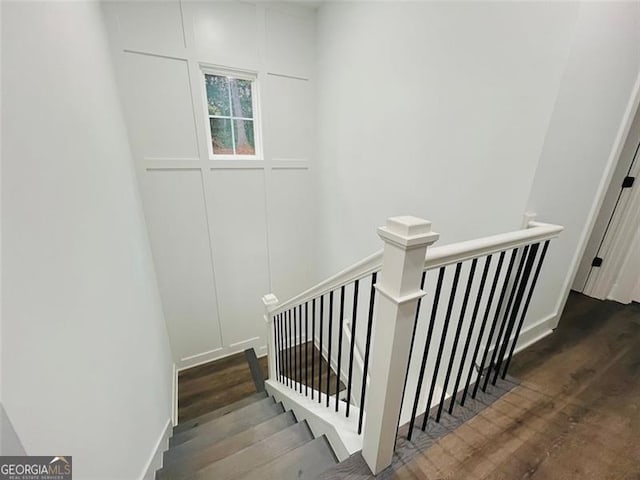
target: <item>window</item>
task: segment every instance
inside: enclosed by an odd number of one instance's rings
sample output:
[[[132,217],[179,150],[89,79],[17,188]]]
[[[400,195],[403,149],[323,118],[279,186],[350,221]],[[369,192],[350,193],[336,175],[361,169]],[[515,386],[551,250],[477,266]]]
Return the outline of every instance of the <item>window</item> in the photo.
[[[204,72],[211,143],[210,152],[214,158],[256,158],[258,149],[256,139],[255,78],[238,75],[209,72]]]

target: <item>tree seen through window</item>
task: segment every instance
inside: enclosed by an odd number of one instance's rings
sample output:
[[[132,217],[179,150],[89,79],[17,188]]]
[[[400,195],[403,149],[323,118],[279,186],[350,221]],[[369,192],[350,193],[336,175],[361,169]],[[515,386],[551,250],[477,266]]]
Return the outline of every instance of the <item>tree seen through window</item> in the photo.
[[[255,155],[255,144],[252,91],[252,81],[223,75],[205,74],[205,79],[213,155]]]

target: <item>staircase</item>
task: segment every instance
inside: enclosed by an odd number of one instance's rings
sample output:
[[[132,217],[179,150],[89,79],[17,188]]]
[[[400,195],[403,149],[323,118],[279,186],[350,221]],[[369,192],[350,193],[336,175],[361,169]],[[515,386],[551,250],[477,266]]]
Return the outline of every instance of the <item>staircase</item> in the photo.
[[[156,472],[156,480],[212,479],[313,479],[338,463],[329,443],[323,435],[315,439],[306,421],[299,422],[291,411],[285,411],[283,406],[265,393],[261,392],[192,420],[177,425],[169,442],[169,449],[164,453],[163,467]]]
[[[385,248],[289,300],[280,303],[273,293],[263,296],[268,337],[268,380],[253,378],[259,393],[175,427],[157,479],[363,479],[387,471],[390,476],[408,460],[491,404],[512,385],[507,373],[521,335],[550,241],[559,235],[564,227],[527,220],[525,229],[432,248],[438,237],[427,220],[406,216],[390,218],[378,231]]]

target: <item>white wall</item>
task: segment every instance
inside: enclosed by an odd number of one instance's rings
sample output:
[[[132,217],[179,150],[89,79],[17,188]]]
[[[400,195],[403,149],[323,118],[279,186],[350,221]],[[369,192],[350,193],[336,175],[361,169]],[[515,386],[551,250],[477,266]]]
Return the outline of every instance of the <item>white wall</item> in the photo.
[[[541,220],[564,225],[565,229],[560,239],[551,246],[542,281],[529,314],[530,321],[551,318],[562,310],[601,202],[605,193],[634,114],[635,87],[640,71],[640,3],[585,2],[580,4],[579,15],[570,55],[567,61],[563,78],[527,205],[529,210],[537,213]],[[553,327],[558,318],[552,321]]]
[[[528,316],[529,326],[542,321],[546,329],[555,325],[555,312],[562,308],[579,254],[580,241],[590,226],[592,208],[599,199],[599,186],[606,178],[611,157],[640,65],[639,3],[471,3],[364,2],[322,4],[318,14],[318,146],[321,248],[323,277],[351,263],[381,246],[374,229],[390,215],[411,214],[432,220],[443,244],[520,228],[524,212],[537,212],[539,220],[567,225],[561,239],[553,243],[542,281]]]
[[[525,3],[355,2],[322,4],[318,13],[319,196],[323,199],[320,214],[325,275],[381,247],[374,229],[392,215],[411,214],[431,220],[443,244],[519,228],[569,50],[578,8],[573,4]]]
[[[104,2],[141,190],[174,355],[179,366],[186,367],[255,346],[259,354],[267,352],[265,332],[261,296],[272,291],[283,301],[314,281],[315,203],[311,190],[315,133],[314,86],[315,18],[313,10],[273,3],[160,1],[156,2]],[[209,159],[201,65],[207,65],[254,72],[258,76],[265,156],[257,161],[213,161]]]
[[[591,266],[595,256],[606,257],[605,270],[609,263],[608,247],[611,243],[612,238],[616,236],[617,224],[626,222],[618,220],[626,212],[629,199],[632,195],[633,189],[620,189],[626,175],[635,175],[634,168],[640,173],[640,161],[634,165],[634,160],[640,140],[640,110],[636,110],[634,118],[627,135],[624,145],[617,162],[588,241],[581,259],[572,285],[572,289],[603,300],[611,285],[604,289],[599,288],[599,281],[603,268]]]
[[[37,455],[72,454],[75,479],[141,479],[171,416],[172,359],[126,132],[99,5],[92,2],[2,2],[2,30],[2,227],[3,233],[2,374],[4,406],[27,453]]]

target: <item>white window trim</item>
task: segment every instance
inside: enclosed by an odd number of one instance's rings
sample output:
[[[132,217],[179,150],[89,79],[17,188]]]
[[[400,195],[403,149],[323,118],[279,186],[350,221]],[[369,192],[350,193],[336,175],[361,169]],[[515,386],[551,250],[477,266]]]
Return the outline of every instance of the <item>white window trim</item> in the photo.
[[[202,73],[200,82],[204,101],[204,112],[206,120],[208,157],[210,161],[225,160],[247,160],[260,161],[264,159],[263,153],[262,142],[261,122],[258,81],[258,73],[234,69],[223,67],[199,65]],[[234,117],[230,120],[249,120],[253,121],[254,133],[255,155],[214,154],[212,144],[212,138],[210,122],[210,117],[208,109],[208,98],[206,88],[205,75],[227,76],[240,79],[251,81],[252,104],[253,118]],[[223,116],[225,119],[230,117]]]

